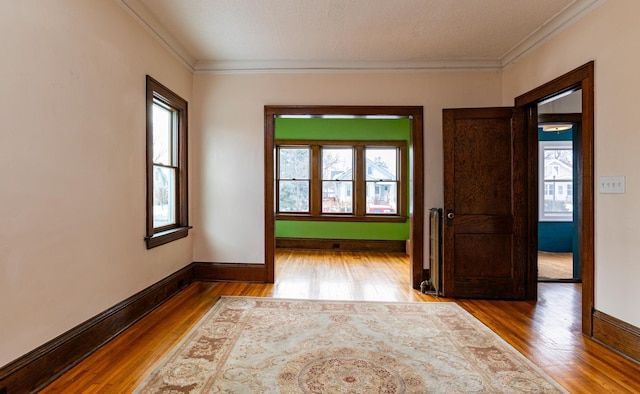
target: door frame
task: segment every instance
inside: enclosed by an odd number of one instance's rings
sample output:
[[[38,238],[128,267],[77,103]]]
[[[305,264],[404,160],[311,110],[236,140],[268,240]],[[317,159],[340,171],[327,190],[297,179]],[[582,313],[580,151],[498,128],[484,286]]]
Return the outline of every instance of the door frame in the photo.
[[[278,116],[287,115],[310,115],[314,116],[331,115],[353,115],[357,116],[376,115],[383,115],[407,117],[411,119],[410,126],[410,138],[408,150],[410,191],[408,212],[410,223],[410,240],[408,253],[410,257],[410,281],[413,288],[418,289],[423,279],[424,243],[424,212],[423,123],[423,106],[351,106],[265,105],[264,110],[265,143],[264,188],[265,214],[264,219],[266,283],[274,283],[275,277],[275,171],[275,120]]]
[[[576,171],[578,175],[574,181],[577,189],[576,207],[577,215],[578,252],[582,270],[582,333],[590,337],[593,335],[594,288],[594,236],[595,232],[594,217],[594,187],[595,183],[594,166],[594,62],[591,61],[551,81],[515,98],[515,105],[525,107],[525,114],[527,125],[528,165],[529,233],[528,271],[529,275],[528,285],[529,299],[537,299],[537,251],[538,235],[537,231],[538,203],[538,168],[537,107],[539,102],[565,92],[582,89],[582,126],[574,141],[574,152]]]

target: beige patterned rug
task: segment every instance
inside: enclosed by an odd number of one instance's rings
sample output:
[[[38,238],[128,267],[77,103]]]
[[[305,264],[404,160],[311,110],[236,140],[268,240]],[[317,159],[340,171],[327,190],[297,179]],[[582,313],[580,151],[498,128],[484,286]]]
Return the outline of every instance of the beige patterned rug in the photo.
[[[441,393],[562,393],[566,391],[484,325],[454,303],[411,303],[319,301],[242,297],[223,297],[135,392],[140,393]]]

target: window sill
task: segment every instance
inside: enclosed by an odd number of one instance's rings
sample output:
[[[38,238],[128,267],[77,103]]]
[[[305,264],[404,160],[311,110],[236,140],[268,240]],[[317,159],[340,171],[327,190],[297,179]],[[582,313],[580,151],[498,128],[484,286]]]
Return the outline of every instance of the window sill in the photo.
[[[309,221],[325,221],[348,222],[375,222],[398,223],[405,223],[408,219],[407,217],[398,215],[368,215],[364,216],[346,215],[331,215],[327,214],[323,215],[297,214],[276,214],[275,220]]]
[[[146,237],[145,240],[147,245],[147,249],[154,248],[171,242],[188,236],[188,230],[193,227],[189,226],[187,227],[180,227],[156,233],[149,237]]]

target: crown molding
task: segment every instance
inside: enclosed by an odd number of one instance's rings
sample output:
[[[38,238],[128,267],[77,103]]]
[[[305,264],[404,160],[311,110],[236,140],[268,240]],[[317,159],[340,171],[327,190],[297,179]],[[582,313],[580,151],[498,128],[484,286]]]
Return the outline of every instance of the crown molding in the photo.
[[[603,4],[608,0],[577,0],[558,13],[534,32],[517,44],[504,55],[501,57],[501,68],[504,68],[521,58],[542,44],[566,29],[595,9]]]
[[[564,30],[608,0],[577,0],[550,19],[538,29],[513,47],[498,59],[438,60],[387,62],[361,62],[301,61],[198,61],[172,36],[139,0],[113,0],[137,21],[192,73],[233,74],[280,73],[328,73],[401,72],[452,71],[498,71],[503,69]]]
[[[135,19],[157,40],[189,70],[194,73],[194,66],[196,59],[187,52],[184,48],[162,25],[148,9],[138,0],[114,0],[130,15]]]
[[[216,74],[249,73],[253,74],[260,73],[337,73],[388,72],[411,72],[434,71],[470,71],[474,70],[497,71],[501,69],[501,64],[499,60],[439,60],[435,61],[405,62],[350,62],[312,61],[199,61],[194,66],[194,73],[212,73]]]

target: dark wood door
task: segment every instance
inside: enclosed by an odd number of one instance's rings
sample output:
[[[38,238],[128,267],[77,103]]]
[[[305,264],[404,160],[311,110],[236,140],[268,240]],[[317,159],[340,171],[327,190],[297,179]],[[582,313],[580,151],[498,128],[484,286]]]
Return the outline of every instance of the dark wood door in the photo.
[[[520,108],[482,108],[478,109],[452,109],[443,111],[444,177],[444,202],[442,251],[442,294],[447,297],[521,299],[526,298],[527,274],[526,252],[527,210],[526,177],[526,137],[524,123],[524,110]]]

